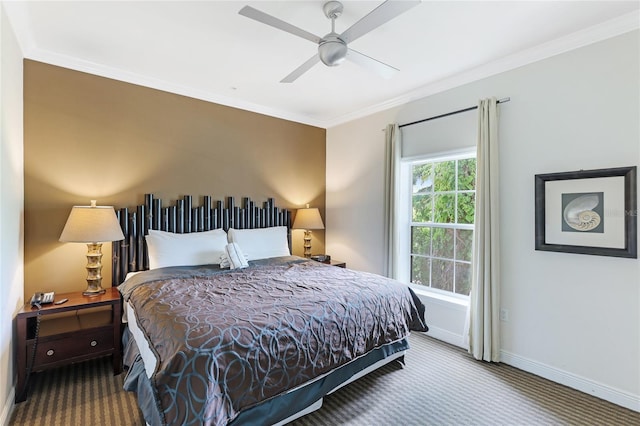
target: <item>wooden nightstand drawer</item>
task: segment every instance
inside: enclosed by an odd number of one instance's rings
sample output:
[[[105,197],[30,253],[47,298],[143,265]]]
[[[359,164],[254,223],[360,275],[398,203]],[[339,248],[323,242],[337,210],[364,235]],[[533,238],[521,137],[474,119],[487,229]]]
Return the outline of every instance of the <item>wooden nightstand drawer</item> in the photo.
[[[114,350],[114,336],[112,327],[104,327],[99,329],[85,330],[62,334],[49,337],[41,338],[38,343],[33,369],[35,371],[42,369],[47,368],[59,363],[64,364],[75,361],[92,358],[101,352],[108,354]],[[27,360],[32,356],[33,344],[30,340],[27,352]]]

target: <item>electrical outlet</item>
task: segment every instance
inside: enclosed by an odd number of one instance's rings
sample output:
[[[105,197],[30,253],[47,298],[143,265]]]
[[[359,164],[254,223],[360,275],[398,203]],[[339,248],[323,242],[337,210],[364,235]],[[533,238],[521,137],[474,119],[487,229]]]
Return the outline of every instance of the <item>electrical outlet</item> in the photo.
[[[509,320],[509,310],[504,308],[501,308],[500,311],[500,320],[506,322],[510,321]]]

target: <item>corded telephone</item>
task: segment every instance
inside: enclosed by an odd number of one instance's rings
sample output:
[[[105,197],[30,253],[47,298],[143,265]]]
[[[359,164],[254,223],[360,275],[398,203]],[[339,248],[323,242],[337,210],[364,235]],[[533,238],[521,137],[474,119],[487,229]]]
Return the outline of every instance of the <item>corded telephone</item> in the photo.
[[[32,355],[26,371],[26,377],[23,388],[21,391],[23,396],[28,391],[28,380],[33,368],[37,351],[41,318],[41,305],[46,304],[54,303],[54,292],[36,292],[32,297],[30,302],[31,306],[35,306],[38,308],[36,320],[36,324],[34,336],[34,341],[32,349]]]
[[[31,301],[31,305],[33,306],[53,303],[54,299],[54,292],[46,292],[48,293],[37,292],[32,296]]]

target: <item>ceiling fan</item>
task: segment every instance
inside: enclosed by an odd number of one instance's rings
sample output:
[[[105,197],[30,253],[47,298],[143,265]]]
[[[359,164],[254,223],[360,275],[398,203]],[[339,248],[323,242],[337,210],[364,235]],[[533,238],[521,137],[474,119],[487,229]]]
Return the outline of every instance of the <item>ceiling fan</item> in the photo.
[[[336,66],[347,59],[386,78],[391,77],[398,69],[374,59],[348,47],[348,43],[353,41],[387,22],[418,4],[422,0],[405,0],[401,1],[387,0],[339,35],[335,31],[335,20],[342,14],[343,6],[339,1],[328,1],[323,4],[324,15],[331,20],[331,32],[322,37],[317,36],[300,28],[254,8],[250,6],[245,6],[240,10],[239,14],[265,24],[308,40],[318,45],[318,52],[283,79],[280,83],[291,83],[320,61],[329,66]]]

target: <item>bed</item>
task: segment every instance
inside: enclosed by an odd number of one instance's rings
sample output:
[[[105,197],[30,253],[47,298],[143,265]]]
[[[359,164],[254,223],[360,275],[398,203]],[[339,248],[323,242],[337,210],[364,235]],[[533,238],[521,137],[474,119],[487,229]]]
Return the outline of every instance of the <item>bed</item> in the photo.
[[[125,304],[124,363],[127,370],[124,389],[135,392],[146,422],[152,425],[196,425],[283,424],[319,408],[325,395],[389,362],[402,361],[410,331],[427,331],[423,305],[407,285],[377,275],[345,269],[290,255],[290,212],[276,207],[271,199],[259,207],[245,197],[241,206],[236,206],[232,198],[214,205],[205,197],[201,207],[192,207],[190,198],[181,200],[174,206],[163,208],[149,193],[144,204],[131,213],[125,208],[118,211],[125,236],[123,243],[114,243],[114,285],[118,285]]]

